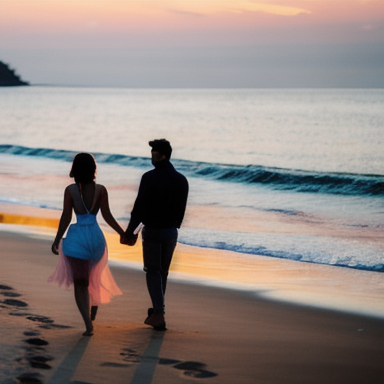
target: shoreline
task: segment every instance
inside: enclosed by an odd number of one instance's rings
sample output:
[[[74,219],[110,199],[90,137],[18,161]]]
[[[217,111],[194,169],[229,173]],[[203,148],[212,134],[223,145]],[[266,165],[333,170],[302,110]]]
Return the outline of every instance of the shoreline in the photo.
[[[254,296],[280,302],[358,314],[384,319],[384,273],[304,262],[238,253],[231,251],[197,247],[178,243],[171,266],[169,279],[176,282],[187,282],[204,286],[222,288],[250,293]],[[0,203],[0,233],[8,232],[43,239],[53,239],[57,228],[60,211],[39,208],[14,204]],[[108,244],[110,265],[126,269],[142,270],[142,255],[140,238],[134,247],[128,247],[119,243],[119,237],[101,224]]]

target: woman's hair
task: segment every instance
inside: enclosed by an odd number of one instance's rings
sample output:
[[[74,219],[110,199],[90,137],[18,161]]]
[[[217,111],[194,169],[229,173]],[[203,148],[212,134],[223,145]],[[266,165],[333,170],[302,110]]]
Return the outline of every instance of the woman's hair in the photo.
[[[85,153],[78,153],[74,158],[69,176],[74,178],[76,183],[90,183],[94,181],[96,177],[96,162],[94,158],[91,154]]]

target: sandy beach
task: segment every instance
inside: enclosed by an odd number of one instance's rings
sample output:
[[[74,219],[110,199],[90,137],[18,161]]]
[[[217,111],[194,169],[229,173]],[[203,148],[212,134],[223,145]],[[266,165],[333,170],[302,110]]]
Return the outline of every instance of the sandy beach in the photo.
[[[52,227],[57,221],[57,212],[39,212],[47,221],[43,224],[36,216],[36,210],[12,207],[12,218],[9,208],[2,206],[0,237],[0,315],[2,326],[0,361],[0,383],[89,384],[120,384],[201,383],[314,384],[318,383],[373,384],[384,383],[384,318],[381,314],[383,303],[383,274],[334,268],[267,258],[250,259],[246,256],[178,245],[167,293],[166,317],[168,332],[157,332],[142,323],[150,303],[145,284],[145,275],[140,269],[141,252],[140,243],[131,249],[119,245],[116,236],[107,233],[112,272],[123,293],[109,304],[101,306],[95,324],[95,334],[90,338],[82,337],[83,324],[74,302],[73,291],[66,291],[46,282],[58,259],[49,251],[53,235]],[[17,231],[20,224],[39,226],[41,230]],[[357,278],[363,285],[352,287]],[[305,305],[312,300],[313,306]]]

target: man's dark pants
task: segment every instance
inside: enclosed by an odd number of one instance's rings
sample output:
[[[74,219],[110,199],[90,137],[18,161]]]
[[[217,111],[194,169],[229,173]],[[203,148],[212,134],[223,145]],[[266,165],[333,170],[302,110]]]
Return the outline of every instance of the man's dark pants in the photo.
[[[177,243],[178,232],[177,228],[168,228],[156,229],[144,227],[142,235],[143,248],[144,270],[146,273],[146,278],[148,290],[151,298],[153,307],[156,312],[164,311],[165,304],[164,299],[169,268],[172,260],[173,253]]]

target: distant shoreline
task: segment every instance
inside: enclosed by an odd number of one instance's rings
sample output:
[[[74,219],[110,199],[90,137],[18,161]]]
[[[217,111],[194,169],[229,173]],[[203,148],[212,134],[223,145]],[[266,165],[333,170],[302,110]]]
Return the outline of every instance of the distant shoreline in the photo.
[[[21,77],[16,73],[14,69],[10,68],[9,65],[1,61],[0,62],[0,87],[21,86],[27,86],[31,85],[27,82],[21,79]]]
[[[140,87],[104,85],[68,84],[55,84],[33,83],[27,82],[26,86],[32,87],[63,88],[73,88],[96,89],[108,89],[131,90],[149,91],[150,90],[172,90],[176,91],[187,90],[203,90],[210,91],[208,90],[217,91],[231,91],[246,90],[250,91],[261,90],[297,90],[295,91],[304,90],[375,90],[379,91],[384,89],[384,87]]]

